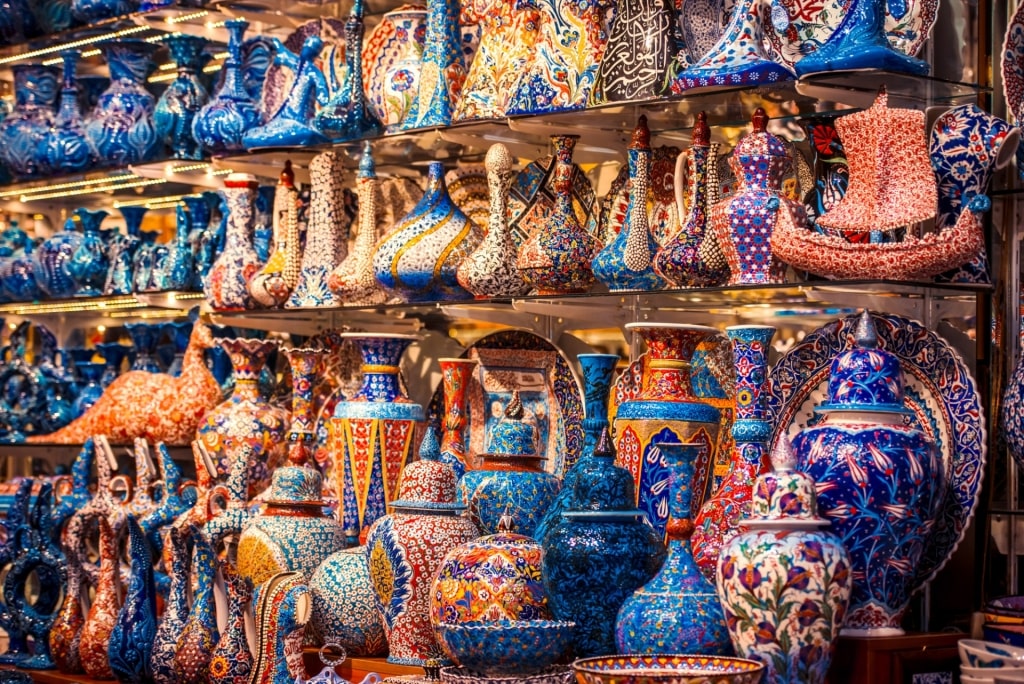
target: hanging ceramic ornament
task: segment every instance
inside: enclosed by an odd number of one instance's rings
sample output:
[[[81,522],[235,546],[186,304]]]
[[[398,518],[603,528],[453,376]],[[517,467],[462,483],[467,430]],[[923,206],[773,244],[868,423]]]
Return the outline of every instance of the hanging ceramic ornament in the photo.
[[[647,209],[651,153],[650,136],[646,116],[641,115],[633,134],[628,153],[629,175],[629,202],[626,213],[626,221],[615,238],[602,249],[593,260],[592,267],[595,277],[613,291],[628,290],[653,290],[662,288],[666,282],[653,268],[653,259],[658,247],[649,227]]]
[[[280,306],[286,302],[299,279],[301,258],[299,247],[298,211],[299,193],[295,186],[291,161],[286,161],[275,190],[273,214],[274,245],[272,254],[265,264],[249,281],[249,291],[256,303],[266,307]]]
[[[661,91],[668,68],[680,50],[677,38],[677,10],[672,0],[618,0],[607,47],[601,59],[594,87],[590,95],[590,105],[622,101],[637,100],[656,97]]]
[[[448,126],[452,120],[452,112],[460,94],[466,73],[464,57],[460,44],[461,33],[459,24],[460,0],[428,0],[428,12],[424,50],[421,62],[417,96],[404,120],[403,129],[409,129],[435,126]]]

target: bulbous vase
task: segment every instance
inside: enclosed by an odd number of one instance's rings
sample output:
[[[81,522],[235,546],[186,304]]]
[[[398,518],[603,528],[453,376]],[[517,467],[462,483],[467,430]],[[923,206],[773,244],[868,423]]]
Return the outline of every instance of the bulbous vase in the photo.
[[[220,88],[195,116],[192,123],[192,137],[208,153],[220,155],[244,149],[242,138],[244,133],[260,123],[259,107],[245,89],[241,72],[243,63],[242,54],[242,40],[249,23],[242,19],[230,19],[224,24],[229,31],[228,58],[225,63],[225,77]]]
[[[39,64],[17,64],[12,67],[14,78],[15,107],[0,123],[0,158],[16,177],[31,178],[45,175],[51,172],[45,153],[47,139],[55,116],[54,107],[58,94],[57,72],[53,68]]]
[[[146,80],[155,65],[151,59],[159,47],[146,41],[126,40],[102,43],[100,47],[111,73],[111,84],[100,97],[95,111],[86,124],[86,133],[98,159],[111,166],[122,166],[150,160],[160,152],[160,142],[153,120],[155,98],[145,87]]]
[[[95,162],[95,157],[85,133],[85,121],[79,106],[79,89],[76,79],[76,68],[81,53],[76,50],[62,51],[63,63],[63,85],[60,97],[60,106],[54,119],[53,126],[48,132],[45,144],[46,167],[54,173],[68,173],[85,170]]]
[[[70,271],[70,267],[73,256],[82,242],[84,236],[74,230],[74,223],[69,219],[65,224],[65,229],[55,234],[43,242],[33,253],[33,273],[39,288],[43,293],[52,298],[66,298],[75,294],[77,286]]]
[[[76,296],[97,296],[102,295],[110,267],[108,241],[111,231],[102,234],[100,227],[108,212],[101,210],[91,211],[80,207],[75,212],[83,227],[82,238],[69,263],[68,270],[77,285]]]
[[[197,74],[205,62],[203,52],[208,40],[200,37],[184,34],[172,34],[165,38],[171,57],[177,68],[177,77],[161,95],[154,112],[154,121],[158,137],[169,146],[174,157],[182,159],[202,159],[201,150],[192,133],[193,121],[197,113],[207,103],[209,96]]]
[[[324,643],[338,643],[350,654],[356,656],[376,656],[387,652],[387,647],[382,620],[376,605],[367,560],[366,550],[363,546],[337,551],[321,563],[309,583],[312,601],[312,626],[318,637]]]

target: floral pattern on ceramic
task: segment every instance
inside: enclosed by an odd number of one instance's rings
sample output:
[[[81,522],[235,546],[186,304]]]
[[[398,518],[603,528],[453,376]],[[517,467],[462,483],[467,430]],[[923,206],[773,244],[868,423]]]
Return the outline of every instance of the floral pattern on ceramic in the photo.
[[[95,594],[83,627],[79,647],[79,653],[83,669],[89,677],[110,679],[114,676],[109,664],[108,647],[121,605],[119,587],[119,564],[115,532],[111,525],[102,514],[97,514],[100,533],[100,571],[95,588]]]
[[[734,418],[731,429],[734,445],[728,472],[713,494],[694,517],[693,554],[696,562],[706,577],[713,579],[721,547],[738,532],[739,520],[747,513],[756,479],[766,469],[768,444],[771,438],[772,426],[768,419],[767,400],[768,355],[775,328],[768,326],[741,326],[726,327],[726,333],[730,340],[736,376]]]
[[[594,280],[591,263],[601,247],[600,241],[591,235],[579,222],[573,206],[572,187],[573,164],[571,155],[579,136],[564,135],[551,137],[557,153],[554,164],[555,184],[555,208],[520,246],[516,264],[523,278],[541,294],[561,294],[587,291]]]
[[[334,420],[341,424],[336,429],[342,440],[343,450],[340,461],[335,463],[337,496],[342,506],[343,527],[347,535],[358,537],[376,520],[387,513],[386,506],[395,500],[403,470],[410,455],[415,422],[423,419],[423,408],[409,399],[403,390],[400,379],[399,362],[406,349],[417,338],[409,335],[370,335],[351,333],[342,336],[355,342],[362,357],[363,382],[359,391],[347,400],[338,402],[334,411]]]
[[[801,431],[792,442],[801,469],[815,480],[821,509],[849,551],[854,579],[849,610],[842,630],[852,635],[902,635],[900,620],[914,592],[922,585],[915,575],[947,487],[934,442],[904,420],[902,371],[898,357],[878,347],[878,337],[871,317],[866,311],[858,322],[855,337],[858,346],[835,357],[830,371],[828,400],[816,408],[823,420]]]
[[[457,277],[460,284],[477,298],[500,297],[512,297],[525,294],[530,288],[516,267],[517,250],[508,223],[508,205],[507,192],[512,170],[512,158],[507,148],[500,142],[489,147],[486,158],[487,178],[489,194],[488,230],[479,246],[464,259],[457,269]]]
[[[573,0],[528,0],[516,6],[538,11],[537,38],[532,47],[532,56],[526,69],[522,71],[506,113],[510,115],[519,114],[531,114],[579,109],[586,106],[608,39],[603,18],[612,3],[608,0],[580,3]],[[573,40],[566,40],[565,36],[572,36]]]
[[[449,550],[480,536],[476,526],[460,512],[465,508],[455,503],[456,480],[451,468],[439,462],[435,437],[434,445],[420,453],[420,459],[406,467],[398,500],[392,503],[392,513],[377,520],[367,534],[366,555],[378,609],[382,616],[390,649],[387,662],[421,666],[427,659],[435,657],[438,649],[430,619],[431,584]]]
[[[473,460],[467,448],[469,415],[468,408],[468,392],[473,373],[478,364],[476,360],[444,358],[438,360],[441,369],[443,396],[443,413],[440,449],[440,460],[451,467],[457,479],[461,479],[471,465]]]
[[[607,46],[600,62],[595,85],[590,95],[590,104],[595,105],[607,102],[639,100],[656,97],[660,94],[667,70],[679,50],[676,8],[671,0],[618,0]]]
[[[253,595],[253,588],[250,580],[242,576],[228,560],[219,564],[227,595],[228,611],[226,624],[218,642],[211,655],[209,669],[209,684],[247,684],[254,665],[254,660],[246,633],[246,614],[250,607]]]
[[[152,58],[159,46],[143,41],[125,40],[102,43],[100,47],[111,72],[111,84],[100,97],[96,108],[86,123],[86,133],[98,159],[107,165],[120,166],[148,161],[158,153],[160,145],[153,118],[156,99],[145,87],[146,79],[155,65]]]
[[[192,527],[188,530],[193,542],[192,568],[195,578],[195,588],[189,613],[184,626],[177,637],[174,658],[174,680],[182,684],[202,684],[207,679],[212,652],[220,637],[217,623],[214,591],[217,559],[211,544],[198,528]]]
[[[181,159],[202,159],[201,149],[192,132],[195,116],[207,103],[209,95],[196,73],[206,64],[203,51],[207,43],[205,38],[184,34],[172,35],[165,39],[172,59],[177,69],[177,77],[162,94],[156,105],[154,119],[158,136],[169,146],[174,156]]]
[[[718,594],[724,608],[732,642],[739,656],[765,662],[767,681],[772,684],[787,682],[797,678],[810,684],[823,684],[831,661],[833,645],[845,616],[853,579],[850,557],[838,537],[828,530],[828,521],[818,516],[813,479],[792,469],[795,463],[785,437],[777,446],[776,473],[761,474],[754,487],[751,510],[742,524],[747,528],[724,546],[717,566]]]
[[[423,196],[411,212],[379,241],[373,259],[375,278],[385,288],[406,301],[442,301],[466,299],[470,296],[457,281],[457,269],[462,260],[475,249],[482,239],[481,231],[452,201],[448,193],[441,162],[431,162],[428,169],[427,188]]]
[[[720,424],[720,410],[694,396],[691,377],[691,360],[698,345],[718,334],[714,328],[681,324],[656,324],[630,323],[625,328],[642,336],[647,344],[648,354],[643,367],[642,389],[637,398],[620,403],[615,420],[617,462],[630,471],[636,484],[637,505],[660,534],[664,535],[669,514],[669,494],[667,484],[670,473],[662,451],[655,446],[660,442],[684,440],[704,445],[694,467],[692,507],[702,506],[711,467],[714,462]]]
[[[63,673],[83,673],[79,652],[79,646],[85,619],[81,598],[82,592],[83,572],[76,554],[64,554],[67,582],[64,590],[66,598],[50,631],[49,646],[56,668]],[[7,519],[10,521],[10,512]]]
[[[309,585],[312,601],[312,626],[322,643],[336,643],[343,647],[347,653],[356,656],[379,656],[388,650],[381,616],[377,609],[367,561],[366,548],[356,547],[335,552],[321,563],[312,577]]]
[[[249,24],[245,20],[236,18],[225,21],[225,26],[229,32],[228,57],[224,64],[225,76],[220,88],[193,118],[191,130],[193,138],[206,151],[213,154],[223,154],[244,149],[242,141],[243,134],[260,123],[260,114],[258,106],[244,86],[241,70],[243,64],[242,53],[242,39]]]
[[[207,300],[214,309],[224,310],[253,308],[255,304],[249,291],[248,284],[261,265],[252,245],[252,236],[256,183],[254,177],[243,174],[231,174],[225,181],[224,197],[227,203],[228,227],[226,244],[211,269],[204,288]]]
[[[451,122],[454,103],[458,101],[466,74],[465,60],[460,44],[461,33],[459,24],[460,4],[457,0],[427,0],[427,22],[416,98],[413,102],[402,125],[403,129],[419,128],[433,126],[448,126]]]
[[[170,562],[167,568],[170,581],[170,587],[153,641],[150,659],[150,670],[155,684],[173,684],[175,680],[174,660],[177,644],[177,639],[184,627],[189,614],[189,595],[191,579],[190,571],[192,554],[191,537],[181,529],[172,525],[167,532],[168,537],[167,552]]]
[[[527,678],[547,670],[569,650],[575,625],[571,622],[548,620],[503,620],[492,622],[441,623],[435,627],[441,648],[453,661],[484,679],[514,676]]]
[[[63,173],[81,171],[92,165],[96,160],[94,153],[90,147],[85,132],[85,120],[80,109],[79,100],[79,88],[76,78],[76,71],[81,52],[74,50],[66,50],[61,53],[63,60],[63,80],[59,108],[53,121],[53,127],[48,133],[45,143],[45,167],[56,173]],[[2,124],[0,124],[0,140],[3,136]]]
[[[653,671],[673,681],[686,682],[697,680],[702,684],[760,684],[765,667],[762,663],[745,659],[686,655],[623,655],[601,658],[591,658],[577,661],[572,665],[580,684],[606,684],[610,681],[616,684],[638,684],[649,680],[645,673]]]
[[[10,565],[17,555],[23,550],[22,545],[15,535],[20,528],[27,528],[31,526],[30,501],[35,480],[26,477],[17,485],[9,511],[3,525],[6,538],[3,544],[0,544],[0,558],[6,565]],[[30,646],[26,634],[5,602],[0,602],[0,626],[9,636],[9,642],[5,653],[0,654],[0,660],[6,664],[14,664],[30,657]]]
[[[54,121],[54,107],[58,94],[57,72],[52,68],[39,64],[19,64],[12,67],[14,78],[15,106],[0,123],[0,158],[15,176],[30,178],[48,174],[50,169],[45,156],[45,144]]]
[[[425,45],[427,13],[422,5],[411,5],[407,4],[385,15],[368,37],[363,49],[363,79],[366,90],[367,106],[388,131],[399,130],[418,96],[421,65]]]
[[[654,269],[653,262],[658,246],[648,223],[647,206],[651,159],[650,136],[646,116],[642,115],[633,133],[628,152],[629,176],[629,204],[626,211],[626,220],[616,237],[597,254],[592,263],[593,274],[612,291],[625,290],[655,290],[665,286],[665,281]]]
[[[309,169],[312,187],[309,210],[307,216],[307,236],[303,250],[298,280],[286,304],[288,308],[332,306],[340,303],[328,285],[328,280],[340,261],[347,255],[348,235],[353,216],[345,211],[342,157],[339,152],[327,151],[319,154],[310,162]]]
[[[157,601],[152,552],[143,532],[133,516],[128,516],[128,522],[130,571],[123,604],[110,636],[108,651],[110,667],[117,679],[124,682],[143,681],[152,678],[151,655],[157,627]]]
[[[308,621],[311,613],[311,603],[306,580],[300,572],[285,572],[276,575],[257,588],[254,599],[258,652],[254,667],[249,679],[250,684],[291,684],[296,681],[306,681],[307,675],[302,657],[303,628]]]

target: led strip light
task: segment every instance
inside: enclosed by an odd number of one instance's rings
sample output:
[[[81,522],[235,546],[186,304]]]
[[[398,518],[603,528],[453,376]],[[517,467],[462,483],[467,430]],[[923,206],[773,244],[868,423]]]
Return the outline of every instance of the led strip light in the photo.
[[[106,184],[136,179],[140,178],[131,172],[125,172],[110,176],[85,180],[69,182],[61,184],[40,186],[35,188],[0,192],[0,199],[6,199],[31,195],[39,193],[45,193],[60,190],[65,190],[84,187],[88,186]]]
[[[50,199],[72,197],[87,194],[95,194],[128,189],[145,187],[168,183],[167,179],[138,179],[127,182],[98,187],[81,188],[76,190],[51,192],[41,194],[29,195],[22,195],[19,201],[25,203]]]
[[[150,26],[134,26],[99,36],[94,36],[51,46],[11,56],[0,58],[0,65],[16,62],[43,56],[100,42],[128,36],[151,30]]]

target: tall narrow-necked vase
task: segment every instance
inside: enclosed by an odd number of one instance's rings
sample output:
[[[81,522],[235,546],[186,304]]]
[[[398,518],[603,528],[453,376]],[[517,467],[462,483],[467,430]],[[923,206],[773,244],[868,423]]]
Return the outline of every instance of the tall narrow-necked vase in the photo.
[[[109,232],[105,235],[101,234],[100,225],[109,213],[103,210],[92,211],[83,208],[75,209],[75,215],[79,218],[83,228],[82,238],[68,265],[68,270],[77,285],[76,296],[101,296],[110,267],[108,239]]]
[[[144,207],[121,207],[120,211],[125,223],[125,229],[123,233],[119,233],[113,237],[109,254],[110,262],[110,268],[104,288],[104,295],[120,295],[129,294],[134,291],[134,278],[133,271],[135,260],[135,256],[142,243],[140,229],[143,217],[148,209]]]
[[[151,59],[159,47],[140,39],[100,43],[100,47],[110,70],[111,84],[100,97],[96,108],[86,124],[86,133],[98,159],[109,166],[121,166],[151,160],[160,150],[161,142],[157,134],[153,118],[156,99],[145,87],[146,80],[155,65]]]
[[[353,248],[330,276],[328,284],[336,299],[342,303],[356,305],[382,304],[388,296],[374,276],[373,261],[378,236],[377,221],[377,200],[378,184],[370,141],[366,141],[363,147],[356,184],[358,203],[358,220],[357,231]]]
[[[668,555],[658,574],[623,603],[616,620],[616,644],[620,653],[694,653],[704,655],[731,655],[732,649],[724,615],[713,583],[703,576],[694,561],[690,539],[694,527],[691,519],[695,465],[703,448],[701,444],[662,442],[655,446],[661,451],[669,469]]]
[[[209,684],[241,684],[248,681],[254,665],[254,657],[246,633],[246,617],[251,608],[253,586],[250,580],[239,573],[229,561],[223,560],[220,565],[227,597],[228,614],[225,627],[220,635],[220,639],[211,654],[209,673]]]
[[[280,306],[287,301],[300,276],[300,267],[298,213],[299,194],[294,182],[294,173],[290,159],[286,161],[274,191],[273,210],[273,245],[269,257],[249,282],[249,290],[257,304],[268,307]],[[362,198],[359,211],[363,211]]]
[[[378,244],[373,260],[375,277],[381,285],[403,299],[410,302],[458,300],[472,297],[457,281],[457,269],[462,260],[476,248],[482,238],[480,230],[454,203],[449,195],[442,162],[430,162],[428,169],[427,188],[419,202]]]
[[[195,589],[189,613],[184,625],[177,638],[174,659],[174,681],[180,684],[204,684],[207,680],[213,649],[219,640],[219,630],[216,615],[215,590],[217,558],[210,542],[198,528],[191,526],[188,531],[194,543],[192,566],[195,577]]]
[[[426,28],[425,45],[420,70],[418,94],[404,121],[403,128],[408,129],[432,126],[448,126],[452,120],[452,114],[466,75],[466,67],[460,41],[461,35],[459,22],[460,4],[457,0],[428,0],[427,6],[428,12]]]
[[[768,326],[741,326],[726,327],[726,333],[730,340],[736,376],[733,423],[731,429],[734,444],[730,467],[720,486],[701,508],[694,519],[695,529],[692,539],[693,553],[699,567],[706,577],[713,579],[720,551],[724,544],[739,531],[739,522],[749,509],[754,484],[757,478],[768,467],[767,451],[772,432],[772,426],[767,413],[767,395],[768,355],[775,328]]]
[[[177,69],[177,77],[162,94],[156,105],[154,119],[158,136],[171,150],[174,157],[182,159],[202,159],[201,148],[193,136],[192,127],[195,116],[208,101],[209,96],[197,74],[204,64],[203,51],[207,43],[206,38],[185,34],[172,34],[164,38]]]
[[[658,532],[663,535],[668,521],[668,483],[670,472],[663,450],[657,448],[657,443],[683,441],[702,445],[694,467],[691,507],[702,506],[715,455],[720,419],[719,410],[700,400],[693,393],[691,374],[691,361],[698,344],[713,338],[717,331],[709,327],[683,324],[629,323],[625,328],[644,338],[648,349],[643,368],[642,388],[638,397],[620,404],[615,418],[616,448],[619,463],[633,474],[636,485],[637,504]]]
[[[116,678],[121,682],[147,681],[152,676],[151,661],[152,650],[157,629],[157,596],[154,580],[154,571],[152,553],[150,546],[134,517],[128,516],[130,570],[128,583],[125,588],[125,598],[110,636],[108,655],[111,668]]]
[[[457,479],[461,479],[467,470],[473,467],[472,459],[467,447],[469,417],[468,408],[468,392],[472,376],[478,364],[476,360],[449,358],[438,359],[442,376],[443,398],[443,413],[440,450],[440,460],[451,467]]]
[[[387,513],[386,506],[397,497],[401,474],[410,454],[415,422],[423,419],[423,408],[408,398],[401,385],[399,363],[407,347],[417,338],[413,335],[348,333],[341,336],[351,340],[358,346],[362,359],[363,384],[355,395],[335,406],[334,419],[339,422],[338,432],[342,437],[343,453],[335,468],[338,500],[342,503],[344,530],[351,537],[359,537],[374,521]]]
[[[67,173],[84,170],[95,162],[94,154],[89,145],[85,132],[85,121],[79,106],[79,88],[76,81],[76,71],[81,52],[75,50],[68,50],[61,53],[63,60],[63,83],[60,99],[60,105],[46,140],[45,147],[46,167],[55,173]]]
[[[0,123],[0,158],[15,176],[26,178],[37,177],[49,173],[45,152],[45,144],[55,117],[54,107],[58,93],[57,73],[53,68],[39,64],[17,64],[12,67],[14,78],[15,107]]]
[[[156,357],[156,348],[159,341],[161,329],[159,324],[139,323],[127,323],[125,328],[132,340],[135,355],[130,370],[135,371],[144,371],[159,374],[162,370]]]
[[[379,125],[368,111],[363,85],[362,52],[363,48],[365,0],[356,0],[353,4],[345,24],[344,32],[345,42],[345,64],[344,81],[340,84],[333,84],[334,95],[318,113],[313,124],[321,133],[334,140],[348,140],[362,137],[376,130]]]
[[[155,684],[175,684],[174,660],[178,638],[189,615],[189,595],[191,587],[191,561],[192,557],[191,536],[175,524],[168,528],[168,550],[169,564],[166,568],[170,578],[169,591],[154,639],[150,661],[150,667]]]
[[[141,242],[133,257],[132,274],[134,291],[139,292],[152,290],[152,279],[155,257],[159,247],[156,241],[160,235],[160,231],[140,231],[140,238]]]
[[[83,236],[75,230],[75,223],[69,218],[64,225],[64,230],[56,233],[47,239],[32,252],[33,268],[33,275],[40,290],[51,298],[64,298],[72,296],[77,291],[77,285],[70,271],[70,266],[73,256],[82,242]]]
[[[249,24],[243,19],[230,19],[224,23],[229,33],[228,56],[224,66],[225,70],[223,83],[207,104],[201,108],[192,121],[192,137],[206,151],[213,154],[224,154],[244,149],[242,138],[245,132],[260,124],[260,109],[244,87],[241,71],[243,66],[242,51],[242,39]]]
[[[255,304],[249,291],[248,283],[261,266],[252,245],[253,211],[257,184],[254,177],[246,174],[231,174],[226,178],[223,193],[228,208],[226,245],[211,268],[204,287],[207,301],[216,310],[232,310],[253,308]]]

